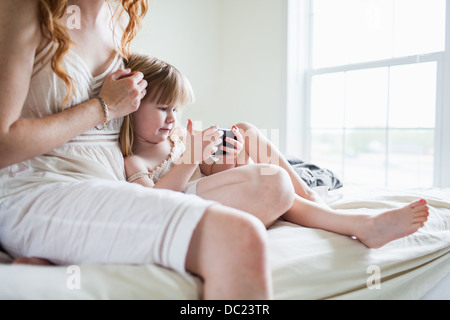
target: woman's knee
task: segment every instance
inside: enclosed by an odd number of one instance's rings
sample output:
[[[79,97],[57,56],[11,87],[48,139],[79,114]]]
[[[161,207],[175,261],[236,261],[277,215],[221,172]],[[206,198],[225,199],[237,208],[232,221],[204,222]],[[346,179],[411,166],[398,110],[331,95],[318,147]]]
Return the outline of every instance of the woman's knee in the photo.
[[[225,276],[224,272],[230,271],[232,273],[236,268],[245,274],[246,270],[241,268],[249,268],[248,273],[253,273],[259,269],[261,277],[268,272],[267,232],[260,220],[248,214],[241,211],[218,205],[209,208],[200,222],[195,231],[190,244],[186,261],[186,269],[191,272],[200,276],[205,280],[216,280],[221,277]],[[268,279],[261,278],[257,281],[264,281]]]

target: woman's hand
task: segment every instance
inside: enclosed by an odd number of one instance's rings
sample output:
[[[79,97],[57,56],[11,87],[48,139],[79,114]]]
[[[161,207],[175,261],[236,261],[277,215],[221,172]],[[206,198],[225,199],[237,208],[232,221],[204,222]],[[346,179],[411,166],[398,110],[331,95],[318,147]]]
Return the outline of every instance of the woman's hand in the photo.
[[[110,114],[112,119],[119,118],[138,110],[141,101],[144,97],[146,93],[147,82],[144,78],[144,75],[140,72],[133,72],[129,69],[120,69],[106,77],[102,88],[99,95],[105,101],[108,106]]]

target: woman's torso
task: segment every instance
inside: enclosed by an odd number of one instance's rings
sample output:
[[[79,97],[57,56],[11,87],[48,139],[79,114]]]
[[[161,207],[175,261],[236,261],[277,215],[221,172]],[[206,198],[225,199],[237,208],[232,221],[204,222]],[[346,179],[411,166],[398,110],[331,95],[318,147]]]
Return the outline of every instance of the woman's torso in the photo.
[[[0,169],[1,192],[0,197],[4,197],[25,190],[38,184],[43,184],[53,181],[84,180],[98,178],[102,179],[121,180],[125,179],[124,172],[123,158],[119,147],[118,140],[122,119],[113,119],[103,132],[93,128],[68,142],[38,157]],[[27,97],[22,112],[22,118],[38,118],[54,114],[63,110],[63,104],[68,90],[65,83],[54,73],[50,65],[51,53],[51,44],[48,44],[40,53],[36,55]],[[106,69],[101,74],[93,76],[84,60],[72,47],[64,58],[62,65],[67,73],[72,79],[74,86],[74,92],[73,97],[68,107],[73,107],[98,95],[106,76],[124,66],[122,60],[118,54],[112,59]]]

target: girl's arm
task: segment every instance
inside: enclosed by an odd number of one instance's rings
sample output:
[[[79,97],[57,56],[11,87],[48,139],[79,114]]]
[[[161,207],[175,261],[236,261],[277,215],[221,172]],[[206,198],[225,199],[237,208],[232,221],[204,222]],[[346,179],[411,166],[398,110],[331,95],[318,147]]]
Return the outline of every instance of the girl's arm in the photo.
[[[146,165],[144,160],[134,154],[133,156],[128,156],[124,158],[124,163],[126,175],[127,180],[131,178],[134,175],[138,174],[142,174],[134,180],[129,182],[139,184],[145,187],[149,187],[153,188],[154,184],[152,180],[148,177],[148,169]]]
[[[133,175],[138,174],[138,179],[132,182],[148,187],[173,190],[174,191],[183,192],[189,180],[194,173],[198,165],[203,162],[214,152],[217,151],[216,144],[217,146],[220,136],[217,127],[212,127],[202,132],[194,132],[192,122],[190,119],[183,139],[186,146],[186,150],[170,171],[155,184],[148,176],[147,161],[137,155],[131,156],[125,158],[125,167],[127,179],[130,179]]]
[[[197,168],[197,164],[177,164],[162,178],[154,185],[154,188],[161,189],[167,189],[175,191],[182,192],[185,190],[187,184]]]
[[[176,164],[170,171],[155,184],[153,182],[148,176],[148,174],[139,175],[138,179],[132,182],[142,185],[142,186],[160,189],[166,189],[181,192],[183,192],[186,186],[197,167],[197,164]],[[127,179],[136,174],[143,173],[147,173],[148,171],[145,160],[135,155],[134,156],[125,157],[125,167]]]
[[[187,129],[183,138],[186,147],[185,151],[175,165],[159,182],[155,184],[155,188],[170,189],[176,191],[184,191],[186,185],[194,173],[198,165],[203,163],[217,150],[216,146],[220,140],[220,133],[215,125],[201,132],[195,132],[193,129],[193,124],[191,120],[188,120]]]
[[[102,106],[98,100],[94,99],[56,114],[36,119],[21,119],[21,114],[28,92],[36,51],[44,38],[41,33],[38,11],[38,1],[25,1],[3,0],[0,3],[0,65],[2,69],[0,80],[0,168],[4,167],[38,156],[47,152],[103,122],[105,117]],[[130,75],[129,71],[120,70],[107,78],[100,94],[108,104],[111,118],[117,118],[136,110],[139,106],[142,95],[141,91],[145,90],[146,82],[142,81],[142,74],[132,74],[128,77],[121,79],[124,75]]]

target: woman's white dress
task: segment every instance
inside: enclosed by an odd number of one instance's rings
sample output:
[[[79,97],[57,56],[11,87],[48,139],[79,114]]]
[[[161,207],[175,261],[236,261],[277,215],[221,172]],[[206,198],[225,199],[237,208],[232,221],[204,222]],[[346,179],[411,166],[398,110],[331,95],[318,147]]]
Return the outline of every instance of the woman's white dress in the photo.
[[[0,170],[0,244],[13,256],[36,256],[48,259],[57,264],[82,264],[97,263],[120,264],[157,264],[183,272],[187,252],[192,234],[205,211],[212,203],[191,195],[142,187],[125,181],[123,158],[119,148],[118,139],[122,119],[117,119],[110,122],[104,132],[94,128],[45,154]],[[49,46],[36,56],[27,99],[23,108],[22,117],[36,118],[61,112],[67,89],[63,81],[55,75],[50,66]],[[99,92],[106,76],[122,67],[122,61],[118,55],[101,75],[93,76],[73,47],[65,57],[64,66],[76,85],[72,106],[95,97]]]

